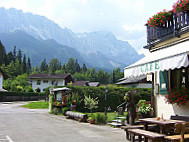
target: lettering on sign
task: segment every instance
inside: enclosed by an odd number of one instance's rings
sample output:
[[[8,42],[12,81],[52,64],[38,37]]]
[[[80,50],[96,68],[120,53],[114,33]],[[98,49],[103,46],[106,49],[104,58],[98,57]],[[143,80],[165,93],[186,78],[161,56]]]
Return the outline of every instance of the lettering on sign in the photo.
[[[159,61],[154,61],[156,62],[152,62],[142,65],[141,66],[141,72],[143,73],[148,72],[152,72],[157,70],[160,69],[159,65]]]

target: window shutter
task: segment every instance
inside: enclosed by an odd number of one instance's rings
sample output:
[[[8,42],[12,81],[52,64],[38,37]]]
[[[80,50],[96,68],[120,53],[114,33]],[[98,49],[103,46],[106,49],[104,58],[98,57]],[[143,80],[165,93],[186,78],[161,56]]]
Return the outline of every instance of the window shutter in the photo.
[[[164,72],[160,71],[159,73],[160,79],[160,94],[168,94],[169,84],[168,75],[168,71],[162,71]]]

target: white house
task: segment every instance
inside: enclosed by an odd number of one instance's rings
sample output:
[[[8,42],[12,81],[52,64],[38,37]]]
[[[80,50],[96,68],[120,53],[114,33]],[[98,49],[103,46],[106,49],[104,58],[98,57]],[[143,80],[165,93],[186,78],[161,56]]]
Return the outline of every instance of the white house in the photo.
[[[1,68],[0,69],[0,91],[7,91],[2,88],[3,83],[3,79],[5,79],[7,77]]]
[[[31,81],[32,87],[36,92],[44,92],[47,87],[54,86],[64,86],[69,84],[67,83],[73,82],[73,80],[70,74],[34,74],[30,76],[27,78]]]
[[[119,82],[115,84],[123,86],[127,88],[152,88],[151,75],[144,75],[140,76],[127,78],[124,78],[120,80],[119,81]]]
[[[167,20],[166,24],[162,25],[162,27],[155,27],[147,26],[147,45],[143,48],[149,49],[150,54],[145,57],[137,62],[129,66],[124,68],[124,77],[127,78],[139,76],[148,74],[152,74],[152,100],[151,102],[154,107],[155,112],[156,116],[160,116],[163,114],[164,118],[169,119],[171,115],[189,115],[189,99],[186,104],[178,106],[179,105],[167,103],[166,96],[171,88],[172,89],[177,88],[181,89],[182,87],[189,88],[189,15],[186,11],[182,13],[173,14],[172,20],[171,18],[170,21]]]
[[[2,69],[0,67],[0,89],[2,89],[3,79],[4,78],[3,75]]]

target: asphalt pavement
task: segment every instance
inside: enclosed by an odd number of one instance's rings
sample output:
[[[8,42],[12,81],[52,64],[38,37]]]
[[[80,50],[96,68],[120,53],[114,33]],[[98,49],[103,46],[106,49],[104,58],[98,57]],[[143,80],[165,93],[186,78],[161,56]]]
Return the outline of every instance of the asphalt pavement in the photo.
[[[75,120],[67,119],[63,116],[58,116],[49,114],[47,109],[30,109],[24,108],[21,106],[29,102],[4,102],[0,104],[0,142],[90,142],[127,142],[124,130],[118,128],[114,128],[107,126],[92,125],[88,123],[81,123]]]

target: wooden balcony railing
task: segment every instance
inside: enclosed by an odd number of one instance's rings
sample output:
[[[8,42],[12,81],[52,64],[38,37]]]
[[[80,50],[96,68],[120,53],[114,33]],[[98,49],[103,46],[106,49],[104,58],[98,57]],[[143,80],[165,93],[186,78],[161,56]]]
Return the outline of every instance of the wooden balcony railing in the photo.
[[[178,31],[182,31],[182,32],[187,30],[186,26],[187,27],[189,27],[189,12],[187,11],[183,12],[177,13],[176,14],[172,14],[171,18],[168,20],[167,20],[166,24],[165,24],[160,27],[154,27],[156,28],[148,26],[147,27],[147,42],[150,43],[157,41],[161,41],[162,38],[163,40],[166,36],[171,35],[178,36],[176,35],[180,32]]]

